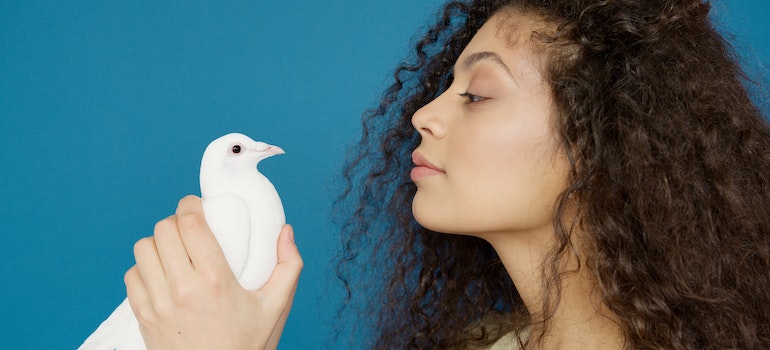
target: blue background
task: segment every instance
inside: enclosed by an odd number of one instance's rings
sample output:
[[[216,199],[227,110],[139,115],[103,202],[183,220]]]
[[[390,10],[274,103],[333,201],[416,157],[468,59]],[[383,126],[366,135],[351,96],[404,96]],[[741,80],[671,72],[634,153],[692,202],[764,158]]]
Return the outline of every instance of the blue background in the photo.
[[[151,234],[154,223],[174,212],[177,200],[186,194],[198,194],[198,166],[203,150],[210,140],[234,130],[283,147],[288,154],[265,161],[260,168],[281,192],[289,222],[295,226],[297,241],[306,263],[281,349],[322,349],[332,333],[334,312],[341,290],[331,272],[339,238],[329,216],[346,147],[358,140],[360,114],[376,103],[396,63],[409,52],[414,36],[425,28],[440,2],[436,0],[341,1],[221,2],[197,1],[0,1],[0,267],[0,314],[3,349],[76,348],[125,296],[122,274],[133,264],[132,245],[137,239]],[[754,71],[762,73],[770,63],[769,3],[765,0],[721,2],[716,2],[714,16],[722,29],[735,34],[734,42]]]

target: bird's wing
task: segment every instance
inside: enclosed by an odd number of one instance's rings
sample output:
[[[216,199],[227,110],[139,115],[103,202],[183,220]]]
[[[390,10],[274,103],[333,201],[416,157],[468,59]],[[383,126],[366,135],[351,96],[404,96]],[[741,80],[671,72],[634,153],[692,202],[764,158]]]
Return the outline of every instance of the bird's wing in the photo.
[[[136,320],[127,299],[125,299],[113,312],[85,341],[77,350],[110,350],[114,349],[121,350],[141,350],[146,348]]]
[[[248,256],[248,246],[250,235],[250,222],[248,206],[242,198],[232,193],[222,193],[212,196],[205,197],[202,202],[206,220],[209,226],[212,230],[223,251],[228,262],[236,277],[240,277],[245,265],[246,260]]]

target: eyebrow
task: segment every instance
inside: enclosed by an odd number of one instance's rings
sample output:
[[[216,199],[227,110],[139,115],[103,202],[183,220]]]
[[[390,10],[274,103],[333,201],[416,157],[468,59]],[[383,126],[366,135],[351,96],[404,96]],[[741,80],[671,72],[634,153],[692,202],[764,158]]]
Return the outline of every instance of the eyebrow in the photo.
[[[501,57],[497,53],[490,51],[480,51],[470,55],[461,62],[461,67],[464,71],[468,71],[475,64],[481,61],[488,60],[492,61],[496,65],[507,73],[512,80],[518,85],[518,82],[517,82],[508,66],[504,63]]]

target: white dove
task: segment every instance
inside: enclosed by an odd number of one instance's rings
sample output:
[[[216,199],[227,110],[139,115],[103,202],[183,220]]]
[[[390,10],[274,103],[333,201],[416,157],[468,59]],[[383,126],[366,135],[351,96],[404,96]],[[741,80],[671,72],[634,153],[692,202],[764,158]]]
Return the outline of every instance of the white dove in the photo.
[[[277,262],[277,239],[285,219],[282,203],[274,187],[268,179],[257,170],[257,164],[265,158],[284,153],[282,148],[255,141],[240,133],[230,133],[215,140],[206,148],[201,162],[200,177],[201,196],[205,218],[217,239],[228,262],[239,282],[246,289],[255,290],[265,284]],[[133,350],[146,349],[138,324],[126,298],[115,310],[78,349],[83,350]]]

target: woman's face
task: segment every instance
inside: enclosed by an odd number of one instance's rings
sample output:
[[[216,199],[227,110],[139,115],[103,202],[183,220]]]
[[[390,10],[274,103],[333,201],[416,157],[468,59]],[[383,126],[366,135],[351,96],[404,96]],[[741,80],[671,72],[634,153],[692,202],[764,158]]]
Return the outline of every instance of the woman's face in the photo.
[[[546,229],[551,227],[554,202],[567,185],[568,163],[550,127],[554,110],[549,87],[541,74],[540,56],[533,52],[529,37],[535,22],[519,16],[513,22],[511,11],[495,14],[476,34],[455,63],[453,83],[446,91],[414,114],[412,122],[423,140],[412,156],[416,165],[411,174],[418,189],[413,202],[413,213],[417,221],[426,228],[439,232],[474,235],[484,238],[501,233],[512,233]]]

